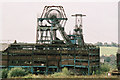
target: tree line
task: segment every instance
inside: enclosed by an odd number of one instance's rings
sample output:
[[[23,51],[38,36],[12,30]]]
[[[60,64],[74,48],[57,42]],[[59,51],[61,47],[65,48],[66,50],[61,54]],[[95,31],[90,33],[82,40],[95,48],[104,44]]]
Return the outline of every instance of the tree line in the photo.
[[[106,43],[98,42],[93,45],[100,46],[101,46],[114,47],[118,47],[118,44],[114,42],[109,43],[105,42]]]

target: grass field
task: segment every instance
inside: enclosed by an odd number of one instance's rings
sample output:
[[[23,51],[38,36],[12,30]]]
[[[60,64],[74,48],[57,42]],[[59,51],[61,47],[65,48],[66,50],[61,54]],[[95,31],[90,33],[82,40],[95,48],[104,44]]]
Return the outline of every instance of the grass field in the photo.
[[[115,55],[116,57],[117,49],[119,48],[115,47],[100,47],[100,56],[105,55],[109,56],[110,55]]]

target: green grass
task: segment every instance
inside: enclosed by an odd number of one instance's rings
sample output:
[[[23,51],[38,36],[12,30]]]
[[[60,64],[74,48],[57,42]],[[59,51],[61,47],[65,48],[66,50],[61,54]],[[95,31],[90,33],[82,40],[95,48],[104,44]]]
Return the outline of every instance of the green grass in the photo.
[[[100,47],[100,56],[105,55],[109,56],[110,55],[115,55],[116,57],[117,49],[119,48],[115,47]]]

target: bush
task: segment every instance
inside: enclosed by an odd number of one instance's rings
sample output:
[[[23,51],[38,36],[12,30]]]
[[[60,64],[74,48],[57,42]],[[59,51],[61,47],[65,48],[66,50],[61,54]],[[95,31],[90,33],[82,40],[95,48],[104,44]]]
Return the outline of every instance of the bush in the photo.
[[[57,72],[59,73],[55,73],[50,76],[57,77],[66,77],[66,75],[61,72]]]
[[[26,72],[29,74],[31,74],[31,68],[29,67],[27,68],[23,68],[25,71]]]
[[[102,71],[98,70],[97,69],[95,74],[98,75],[102,74]]]
[[[23,77],[24,78],[33,78],[33,74],[29,74]]]
[[[70,74],[69,70],[65,67],[62,69],[62,73],[66,75],[70,75]]]
[[[106,64],[104,64],[100,66],[100,71],[103,72],[109,72],[110,71],[110,67]]]
[[[62,72],[55,73],[50,76],[57,77],[65,77],[70,75],[70,72],[65,66],[62,70]]]
[[[8,76],[8,78],[15,77],[19,77],[27,75],[27,74],[24,69],[20,68],[13,68],[9,71]]]
[[[106,64],[103,64],[100,66],[100,70],[96,70],[96,72],[92,74],[94,74],[99,75],[104,74],[110,71],[110,66],[109,65],[105,63]]]
[[[7,78],[8,70],[9,69],[3,69],[1,72],[2,79],[3,78]]]

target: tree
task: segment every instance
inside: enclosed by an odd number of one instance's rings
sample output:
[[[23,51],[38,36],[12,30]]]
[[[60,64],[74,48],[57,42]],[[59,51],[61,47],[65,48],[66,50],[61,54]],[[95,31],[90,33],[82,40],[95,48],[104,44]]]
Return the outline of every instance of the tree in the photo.
[[[9,69],[3,69],[2,72],[2,76],[1,74],[2,78],[7,78],[8,70]]]
[[[111,42],[111,46],[118,47],[117,43],[113,42]]]
[[[101,46],[103,46],[103,43],[102,42],[98,42],[94,45]]]
[[[62,73],[66,75],[70,75],[70,74],[69,70],[65,67],[62,69]]]
[[[24,69],[20,68],[12,68],[8,73],[8,78],[14,77],[18,77],[27,75],[26,71]]]
[[[112,61],[111,60],[111,58],[110,57],[106,57],[105,61],[108,62]]]
[[[104,46],[111,46],[106,42],[105,41]]]
[[[101,74],[102,73],[111,71],[110,70],[110,66],[106,64],[102,64],[100,67]]]

